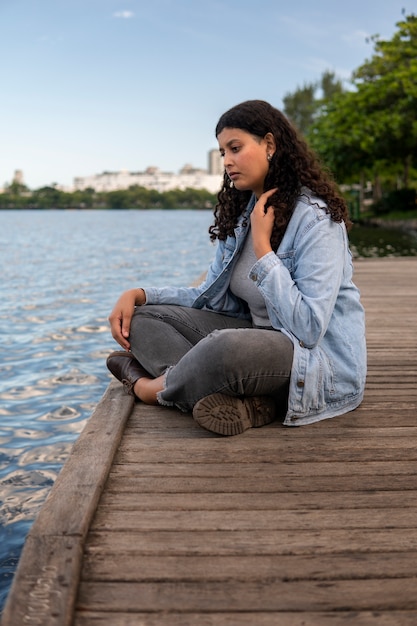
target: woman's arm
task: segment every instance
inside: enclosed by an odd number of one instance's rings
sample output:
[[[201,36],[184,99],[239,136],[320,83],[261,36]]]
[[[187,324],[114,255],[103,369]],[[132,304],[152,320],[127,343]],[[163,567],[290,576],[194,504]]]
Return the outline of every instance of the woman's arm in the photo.
[[[288,257],[281,257],[272,252],[261,257],[251,270],[251,277],[256,283],[264,298],[272,325],[276,328],[285,328],[307,347],[315,347],[326,331],[340,290],[347,254],[347,239],[343,224],[333,222],[328,216],[303,229],[303,234],[294,241],[288,243],[286,250]]]
[[[130,346],[129,338],[131,320],[136,306],[140,306],[145,304],[172,304],[191,307],[198,296],[206,289],[207,285],[214,281],[222,267],[222,245],[219,244],[215,257],[208,271],[205,279],[201,284],[196,287],[152,287],[144,289],[138,288],[125,291],[121,294],[108,318],[110,323],[112,336],[124,349],[129,350]]]

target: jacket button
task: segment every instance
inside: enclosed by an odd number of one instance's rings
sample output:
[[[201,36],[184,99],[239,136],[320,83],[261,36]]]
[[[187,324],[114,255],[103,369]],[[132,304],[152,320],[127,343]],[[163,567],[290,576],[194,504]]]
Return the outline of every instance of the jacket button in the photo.
[[[305,347],[305,343],[304,345],[303,341],[300,340],[299,343],[300,347],[304,348]]]
[[[251,277],[252,281],[256,281],[257,280],[257,276],[256,274],[252,274]]]
[[[297,387],[301,388],[304,387],[305,383],[303,379],[302,381],[301,379],[297,381]]]

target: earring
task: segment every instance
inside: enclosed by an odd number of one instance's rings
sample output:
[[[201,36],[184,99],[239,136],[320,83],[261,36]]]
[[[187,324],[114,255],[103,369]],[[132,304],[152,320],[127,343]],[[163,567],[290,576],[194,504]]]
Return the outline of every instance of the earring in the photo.
[[[272,155],[270,154],[267,155],[267,160],[270,162],[272,158]]]
[[[234,187],[234,183],[233,180],[230,180],[229,185],[230,188],[233,188]]]

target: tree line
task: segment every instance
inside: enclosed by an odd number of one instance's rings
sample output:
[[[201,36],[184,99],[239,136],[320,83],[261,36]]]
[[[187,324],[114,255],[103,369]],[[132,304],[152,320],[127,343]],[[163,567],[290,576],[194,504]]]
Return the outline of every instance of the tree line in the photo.
[[[0,209],[156,209],[213,209],[218,198],[206,190],[188,188],[184,190],[176,189],[164,192],[160,192],[135,185],[127,189],[104,192],[97,192],[91,188],[69,192],[65,192],[53,186],[47,186],[31,191],[23,185],[13,182],[0,197]]]

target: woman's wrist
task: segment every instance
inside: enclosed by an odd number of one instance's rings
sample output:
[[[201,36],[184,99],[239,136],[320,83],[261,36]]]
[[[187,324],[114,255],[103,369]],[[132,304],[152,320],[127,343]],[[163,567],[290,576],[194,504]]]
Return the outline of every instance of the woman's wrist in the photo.
[[[258,260],[267,254],[273,251],[271,246],[269,242],[266,242],[263,244],[255,246],[254,244],[254,248],[255,256],[256,256]]]
[[[144,289],[140,288],[134,290],[135,294],[135,305],[138,306],[144,305],[146,302],[146,295]]]

